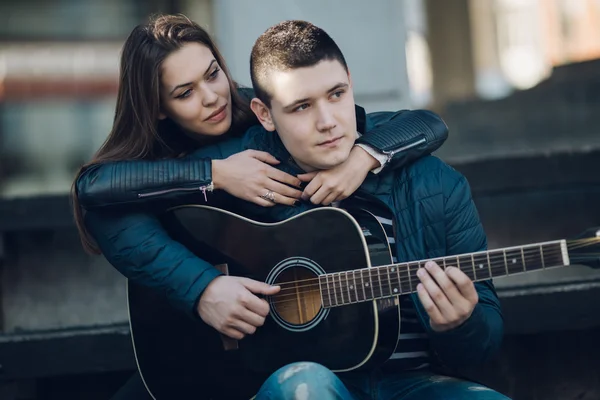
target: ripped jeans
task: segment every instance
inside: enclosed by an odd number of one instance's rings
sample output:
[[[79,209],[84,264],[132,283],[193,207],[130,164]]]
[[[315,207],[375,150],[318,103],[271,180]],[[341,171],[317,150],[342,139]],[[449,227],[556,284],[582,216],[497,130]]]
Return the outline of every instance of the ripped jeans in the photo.
[[[320,364],[308,362],[299,362],[282,367],[266,380],[255,397],[256,400],[310,400],[348,399],[357,400],[425,400],[433,399],[454,400],[464,399],[475,400],[510,400],[509,398],[493,390],[479,384],[435,374],[429,371],[409,371],[398,373],[385,373],[378,371],[371,373],[349,372],[339,376]]]

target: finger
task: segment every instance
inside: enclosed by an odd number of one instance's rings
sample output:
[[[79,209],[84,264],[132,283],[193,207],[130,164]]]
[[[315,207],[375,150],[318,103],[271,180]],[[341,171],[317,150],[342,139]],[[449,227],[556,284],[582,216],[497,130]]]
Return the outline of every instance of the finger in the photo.
[[[455,313],[452,305],[442,290],[428,272],[425,268],[419,268],[417,274],[423,286],[427,292],[429,296],[433,301],[444,317],[449,319],[453,318]]]
[[[244,321],[244,320],[239,319],[235,321],[234,321],[233,325],[231,328],[245,335],[250,335],[255,333],[256,331],[256,326],[255,326]]]
[[[240,340],[242,340],[245,336],[245,334],[241,332],[234,328],[226,328],[228,329],[224,329],[222,333],[229,337],[233,339]]]
[[[299,179],[304,182],[309,182],[317,175],[319,171],[313,171],[313,172],[297,175],[298,179]]]
[[[268,303],[263,299],[261,299],[251,293],[249,296],[242,301],[242,304],[245,308],[245,311],[243,311],[241,311],[239,316],[245,315],[245,312],[246,311],[251,312],[258,315],[258,316],[265,317],[269,314],[270,308]]]
[[[350,196],[345,194],[346,193],[343,193],[343,192],[339,194],[333,201],[341,201],[349,197]]]
[[[466,274],[459,269],[454,267],[450,267],[446,269],[446,274],[455,284],[458,290],[462,295],[466,299],[473,303],[478,303],[478,295],[473,282]]]
[[[267,168],[267,177],[272,179],[292,186],[299,187],[302,182],[296,177],[272,167]]]
[[[300,199],[302,195],[302,192],[289,186],[285,185],[274,180],[270,180],[266,185],[268,189],[276,193],[286,197],[291,198]]]
[[[292,206],[296,204],[299,200],[291,197],[283,196],[277,193],[274,193],[274,204],[280,204]]]
[[[443,320],[442,321],[442,316],[440,311],[427,291],[422,283],[417,284],[417,293],[421,303],[432,321],[437,324],[441,324]]]
[[[433,278],[437,284],[442,290],[450,302],[454,305],[464,302],[464,298],[456,286],[453,280],[451,280],[444,270],[438,266],[435,262],[429,261],[425,264],[425,267],[428,272]]]
[[[264,199],[259,196],[256,196],[252,198],[251,201],[256,204],[265,207],[273,207],[276,203]]]
[[[280,291],[280,286],[276,285],[270,285],[264,282],[259,281],[247,278],[238,278],[241,282],[243,286],[253,293],[267,295],[273,295]]]
[[[281,195],[281,194],[274,192],[273,193],[273,201],[269,200],[266,200],[259,196],[255,196],[257,197],[254,199],[259,199],[264,201],[264,202],[269,203],[268,205],[263,203],[263,202],[255,201],[255,203],[262,205],[264,204],[265,207],[268,207],[273,206],[277,204],[289,205],[290,206],[295,205],[298,200],[294,198]],[[267,189],[264,190],[267,191]]]
[[[241,320],[250,325],[254,327],[259,327],[263,325],[266,317],[246,309],[240,317]],[[248,332],[244,331],[245,333],[249,333],[250,334],[254,332]]]
[[[334,193],[330,193],[322,202],[321,204],[324,205],[329,205],[335,201],[339,201],[341,196],[339,196]]]
[[[323,202],[327,197],[332,196],[333,196],[333,198],[337,197],[339,193],[334,191],[330,188],[323,185],[322,185],[310,199],[311,203],[316,204],[327,204]]]
[[[246,152],[248,152],[250,156],[256,158],[256,159],[266,163],[275,165],[280,163],[280,161],[278,160],[273,156],[269,153],[261,151],[253,150],[246,150]]]
[[[302,200],[307,200],[311,199],[314,194],[318,191],[322,184],[322,180],[320,176],[316,176],[304,189],[302,196]]]

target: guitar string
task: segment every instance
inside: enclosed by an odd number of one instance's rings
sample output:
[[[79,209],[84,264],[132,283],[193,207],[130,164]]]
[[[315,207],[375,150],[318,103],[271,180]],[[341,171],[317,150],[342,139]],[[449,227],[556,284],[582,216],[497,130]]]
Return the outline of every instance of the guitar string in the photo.
[[[383,275],[383,282],[387,285],[399,283],[403,285],[412,281],[418,282],[419,280],[415,273],[420,267],[410,265],[412,268],[399,268],[398,271],[389,271],[385,268],[375,267],[363,270],[357,275],[351,271],[328,274],[332,280],[326,279],[326,282],[300,285],[293,287],[287,287],[282,289],[276,294],[271,296],[283,297],[287,295],[295,296],[297,293],[284,293],[288,291],[298,292],[298,289],[313,288],[317,288],[321,291],[321,286],[327,286],[322,292],[327,295],[334,293],[341,288],[345,290],[349,287],[354,290],[352,282],[363,280],[367,280],[371,281],[376,280],[380,280]],[[508,265],[503,261],[500,263],[491,263],[488,268],[476,269],[481,272],[473,272],[473,268],[467,268],[463,271],[468,277],[474,281],[489,279],[500,276],[504,276],[521,273],[531,272],[563,267],[562,258],[551,260],[551,257],[545,256],[546,262],[550,265],[527,270],[527,259],[531,262],[532,258],[525,257],[525,264],[512,264]],[[363,272],[369,272],[368,276],[364,276]],[[333,286],[333,289],[329,290],[328,286]],[[396,278],[396,275],[400,275],[400,279]],[[390,278],[386,279],[389,272]],[[535,258],[536,262],[540,258]],[[366,287],[369,288],[368,281]],[[498,270],[502,273],[497,274]],[[490,269],[492,272],[490,276]],[[518,266],[517,270],[514,269]]]
[[[292,283],[295,286],[282,288],[275,296],[285,291],[294,290],[307,287],[319,287],[322,285],[337,284],[343,279],[344,282],[348,282],[349,278],[356,279],[358,273],[358,279],[377,279],[382,271],[385,278],[387,273],[394,274],[406,275],[424,267],[412,264],[401,267],[392,267],[393,271],[386,266],[379,266],[351,271],[343,271],[321,275],[321,278],[327,276],[332,277],[330,282],[328,278],[322,283],[319,278],[300,280],[296,282],[305,282],[312,281],[313,283],[299,285]],[[493,272],[499,270],[506,271],[508,266],[509,272],[516,264],[524,269],[512,273],[532,272],[533,270],[527,270],[527,261],[538,260],[540,259],[526,256],[525,263],[513,264],[506,264],[503,256],[501,261],[497,259],[488,263],[489,267],[479,268],[475,266],[471,263],[471,267],[461,266],[460,270],[471,278],[478,279],[478,275],[487,277],[480,279],[488,279],[498,276]],[[563,256],[558,252],[544,256],[544,260],[553,257]],[[545,267],[540,267],[535,270],[543,270]],[[523,260],[520,253],[519,261]],[[562,258],[555,260],[562,262]],[[512,260],[512,258],[507,257],[507,260]],[[367,271],[367,276],[362,275]],[[490,277],[490,269],[493,271]],[[403,281],[409,281],[408,277]],[[476,271],[480,270],[479,275]],[[475,263],[479,265],[483,264]]]
[[[388,280],[386,274],[383,275],[383,281],[381,281],[380,276],[371,276],[371,279],[362,278],[362,282],[367,284],[364,291],[368,293],[365,298],[374,298],[385,297],[392,296],[411,293],[416,291],[413,287],[412,283],[420,283],[420,279],[413,274],[413,278],[408,278],[408,275],[397,278],[395,271],[392,276]],[[364,285],[349,285],[350,280],[344,278],[334,282],[329,282],[329,285],[334,287],[321,289],[320,284],[303,285],[301,290],[294,293],[277,294],[268,296],[276,301],[271,302],[277,304],[288,301],[296,301],[299,294],[304,294],[312,292],[318,292],[332,299],[336,298],[336,303],[339,303],[338,294],[341,298],[343,304],[348,303],[346,299],[350,300],[352,294],[346,293],[350,290],[355,292],[354,298],[364,298],[357,291]],[[505,273],[506,269],[504,265],[493,266],[492,270],[501,270]],[[399,283],[398,292],[393,292],[394,288],[388,289],[390,286],[394,286]],[[375,281],[379,280],[380,282],[369,286],[365,280],[370,281]],[[409,285],[411,291],[402,290],[405,284]],[[547,267],[548,269],[561,267],[559,262],[558,265],[554,265]],[[543,271],[544,268],[528,271]],[[281,300],[287,297],[293,297],[293,299]],[[528,272],[519,270],[517,273]],[[382,296],[377,296],[378,291]],[[353,277],[352,281],[357,280]],[[416,268],[410,272],[416,271]],[[487,277],[481,279],[488,279]]]
[[[306,287],[294,293],[278,294],[267,296],[269,298],[274,299],[271,304],[279,304],[292,301],[296,302],[299,296],[306,295],[310,293],[319,293],[319,298],[329,298],[329,302],[331,306],[354,303],[361,301],[408,294],[416,292],[416,288],[413,288],[413,283],[418,285],[421,282],[417,276],[412,280],[401,278],[399,282],[397,278],[385,279],[380,283],[371,286],[365,285],[363,290],[363,285],[348,285],[347,282],[342,281],[334,287],[322,289],[316,285]],[[406,284],[410,289],[406,291]]]
[[[527,264],[527,260],[542,260],[542,252],[544,259],[555,256],[562,255],[562,249],[553,249],[540,252],[539,248],[533,249],[523,249],[523,254],[519,251],[514,250],[506,252],[506,257],[503,250],[499,252],[502,254],[489,254],[489,263],[487,253],[479,254],[474,254],[473,257],[469,256],[459,256],[457,265],[461,259],[471,265],[469,266],[455,266],[466,273],[472,270],[475,265],[475,271],[478,269],[484,271],[489,268],[477,268],[476,266],[488,264],[492,268],[496,268],[505,266],[510,269],[512,264],[508,264],[508,260],[516,260],[520,262],[523,260],[523,255],[525,255],[524,271],[520,272],[526,272]],[[404,270],[414,267],[420,268],[429,260],[427,260],[395,264],[384,265],[368,268],[363,268],[352,271],[343,271],[332,273],[324,274],[319,277],[283,282],[272,285],[280,286],[282,290],[294,290],[305,285],[298,286],[298,283],[315,282],[311,285],[317,285],[322,276],[328,275],[333,277],[338,274],[353,273],[368,271],[377,271],[394,267]],[[441,264],[444,258],[447,260],[446,264],[450,263],[454,266],[457,257],[454,256],[450,257],[431,259]],[[473,260],[477,261],[473,264]],[[493,264],[498,262],[500,264]]]
[[[471,258],[470,254],[465,255],[450,256],[424,260],[390,264],[378,266],[373,268],[401,267],[405,267],[409,264],[424,264],[428,261],[442,261],[445,259],[450,261],[450,262],[462,259]],[[473,257],[483,257],[486,261],[488,254],[490,259],[504,258],[505,251],[506,253],[506,257],[513,252],[518,252],[517,256],[520,256],[521,248],[517,250],[515,249],[507,250],[501,249],[493,250],[477,254],[473,253]],[[562,246],[558,249],[543,250],[542,246],[532,245],[533,246],[526,249],[523,245],[523,252],[527,252],[530,254],[539,252],[544,254],[544,257],[550,252],[562,253]],[[581,239],[581,244],[567,245],[569,251],[595,244],[600,241],[600,238],[592,238],[590,239]],[[294,285],[299,282],[314,281],[320,278],[310,278],[301,280],[283,282],[278,284],[277,286],[283,286],[287,284]],[[560,243],[555,243],[547,244],[543,246],[560,246]]]
[[[336,303],[338,303],[337,298],[338,293],[342,299],[342,303],[348,303],[345,299],[351,300],[351,294],[346,292],[350,290],[356,291],[354,298],[363,298],[357,293],[358,287],[355,288],[353,282],[357,281],[354,275],[350,281],[347,273],[340,273],[338,281],[328,282],[328,284],[334,285],[330,291],[329,287],[322,290],[320,284],[305,285],[299,286],[296,288],[288,288],[296,290],[302,287],[301,294],[313,292],[322,292],[323,295],[333,298],[336,297]],[[408,277],[408,274],[404,274],[399,279],[395,276],[388,279],[385,273],[383,275],[383,283],[381,283],[381,278],[378,271],[377,276],[373,277],[371,273],[371,280],[380,280],[379,285],[369,286],[367,284],[367,289],[364,291],[369,291],[372,296],[367,296],[367,298],[371,298],[388,297],[398,295],[407,294],[410,292],[402,291],[402,285],[408,283],[411,289],[411,293],[417,291],[412,288],[412,279]],[[290,293],[282,294],[280,290],[278,294],[268,296],[277,300],[273,302],[277,304],[288,301],[296,301],[297,297],[299,293]],[[539,268],[535,270],[526,270],[526,262],[523,270],[511,271],[509,266],[509,275],[512,274],[537,271],[543,271],[545,268]],[[503,262],[504,265],[495,265],[490,269],[498,271],[499,270],[506,271],[506,266]],[[390,286],[400,283],[400,286],[397,292],[393,292],[393,288],[388,289]],[[546,268],[557,268],[563,266],[561,262],[556,263]],[[281,300],[283,298],[292,296],[295,299]],[[416,283],[421,281],[414,275],[415,284]],[[478,279],[476,272],[473,276],[473,280]],[[466,272],[471,273],[472,268],[468,268]],[[381,293],[381,296],[375,296],[377,291]],[[419,269],[417,267],[409,272],[413,272]],[[343,281],[341,274],[345,274]],[[315,288],[307,291],[306,288]],[[397,275],[397,272],[392,272],[392,274]],[[359,277],[359,281],[365,277]],[[374,267],[373,270],[380,268],[378,267]],[[488,277],[480,279],[488,279],[491,277]],[[557,260],[562,262],[562,258]],[[492,277],[498,275],[492,274]],[[489,269],[485,268],[486,272]]]

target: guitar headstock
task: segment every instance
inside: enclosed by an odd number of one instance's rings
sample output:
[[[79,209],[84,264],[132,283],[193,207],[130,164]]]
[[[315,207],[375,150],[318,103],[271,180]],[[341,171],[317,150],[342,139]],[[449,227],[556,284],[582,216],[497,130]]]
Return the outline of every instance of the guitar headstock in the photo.
[[[593,227],[584,231],[573,240],[568,241],[569,256],[572,264],[580,264],[595,268],[600,268],[600,227]]]

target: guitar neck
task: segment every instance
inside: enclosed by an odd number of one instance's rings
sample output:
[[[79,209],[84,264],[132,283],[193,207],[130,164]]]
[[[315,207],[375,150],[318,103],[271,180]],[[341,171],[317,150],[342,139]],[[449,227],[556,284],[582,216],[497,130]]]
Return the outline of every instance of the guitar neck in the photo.
[[[497,277],[506,276],[557,267],[570,265],[569,257],[566,240],[548,242],[465,254],[440,258],[388,265],[320,275],[319,280],[322,301],[325,308],[338,306],[414,293],[420,280],[417,276],[418,269],[425,266],[426,261],[434,261],[443,268],[452,266],[458,268],[475,282]]]

